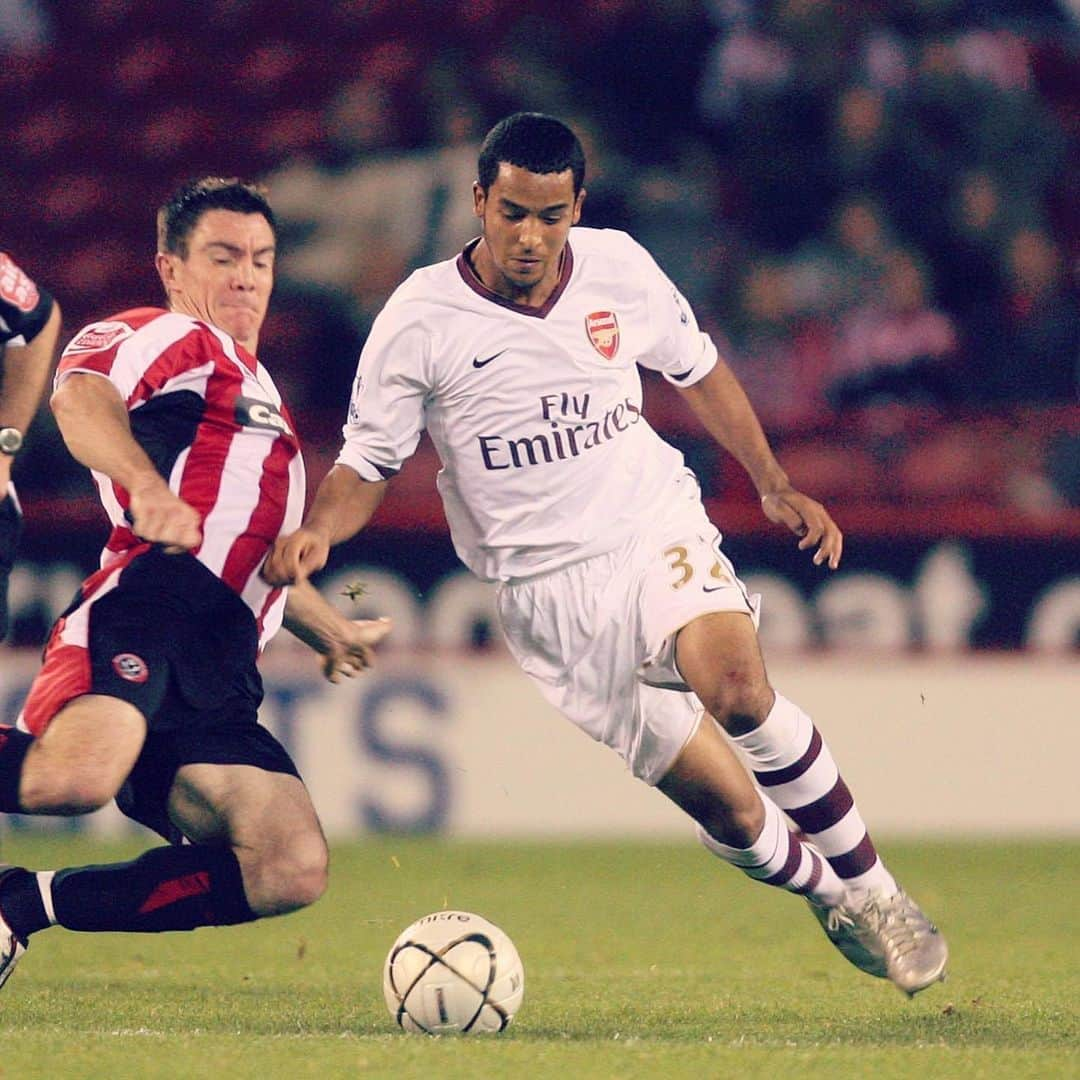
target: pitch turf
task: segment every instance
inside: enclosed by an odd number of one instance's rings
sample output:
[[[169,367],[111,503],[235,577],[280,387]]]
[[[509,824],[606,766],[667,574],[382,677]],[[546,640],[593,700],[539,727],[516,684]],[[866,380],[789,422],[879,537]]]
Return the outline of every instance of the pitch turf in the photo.
[[[953,948],[951,980],[910,1002],[885,982],[864,977],[832,950],[800,899],[754,884],[689,843],[463,843],[394,839],[335,849],[330,893],[310,911],[250,926],[155,936],[77,935],[54,929],[39,935],[0,996],[0,1076],[3,1080],[220,1077],[417,1078],[665,1078],[818,1076],[893,1078],[1046,1078],[1080,1076],[1077,1042],[1080,842],[884,844],[895,872],[941,924]],[[515,939],[525,963],[526,991],[523,1008],[507,1033],[488,1039],[435,1039],[399,1033],[383,1008],[381,962],[398,931],[419,915],[445,906],[475,910],[501,925]],[[136,853],[142,843],[105,847],[78,839],[7,837],[3,858],[39,867],[106,861]]]

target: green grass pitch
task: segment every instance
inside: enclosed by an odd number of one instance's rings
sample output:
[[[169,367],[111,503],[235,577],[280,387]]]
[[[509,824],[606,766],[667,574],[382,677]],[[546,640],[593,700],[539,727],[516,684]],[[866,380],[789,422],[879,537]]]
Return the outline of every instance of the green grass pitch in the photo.
[[[0,996],[0,1076],[3,1080],[225,1077],[338,1078],[664,1078],[821,1076],[891,1078],[1046,1078],[1080,1076],[1077,1036],[1080,842],[884,843],[891,866],[947,933],[953,954],[950,980],[909,1001],[887,983],[860,974],[832,949],[800,899],[751,882],[688,843],[470,843],[412,839],[382,839],[334,848],[331,890],[312,910],[248,926],[149,936],[72,934],[56,928],[39,935]],[[413,918],[445,906],[477,911],[507,930],[518,946],[527,972],[524,1005],[508,1031],[498,1037],[456,1039],[405,1035],[392,1024],[381,997],[381,965],[392,940]],[[39,868],[107,861],[140,851],[140,840],[118,846],[15,834],[5,840],[3,859]]]

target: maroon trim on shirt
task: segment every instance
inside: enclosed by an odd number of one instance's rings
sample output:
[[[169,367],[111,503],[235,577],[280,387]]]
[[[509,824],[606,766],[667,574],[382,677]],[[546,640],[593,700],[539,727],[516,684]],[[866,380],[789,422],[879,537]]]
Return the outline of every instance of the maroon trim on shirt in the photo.
[[[533,317],[544,318],[552,309],[565,290],[569,282],[573,267],[573,253],[568,239],[564,249],[559,279],[554,289],[542,306],[534,307],[514,302],[496,293],[483,283],[472,267],[469,257],[481,239],[479,238],[469,242],[457,258],[456,263],[459,273],[466,285],[483,298],[521,314]]]

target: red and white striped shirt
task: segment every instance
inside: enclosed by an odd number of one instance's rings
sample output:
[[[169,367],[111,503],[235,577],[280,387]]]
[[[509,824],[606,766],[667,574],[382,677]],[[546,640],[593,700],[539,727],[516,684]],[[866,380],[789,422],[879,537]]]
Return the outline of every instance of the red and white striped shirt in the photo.
[[[303,461],[293,423],[267,370],[225,332],[188,315],[141,307],[89,325],[76,334],[62,354],[56,376],[56,387],[73,372],[89,372],[109,378],[127,403],[133,434],[175,493],[201,513],[203,541],[192,554],[239,595],[255,615],[262,648],[281,625],[285,593],[264,583],[258,571],[273,541],[301,525],[306,487]],[[102,569],[127,561],[142,542],[132,531],[126,515],[130,494],[101,473],[93,472],[100,498],[113,527],[101,557]]]

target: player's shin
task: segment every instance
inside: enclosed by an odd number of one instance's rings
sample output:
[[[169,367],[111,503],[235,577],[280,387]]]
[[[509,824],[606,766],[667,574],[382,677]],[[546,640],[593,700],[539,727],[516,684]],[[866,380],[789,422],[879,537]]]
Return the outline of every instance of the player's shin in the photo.
[[[737,848],[721,843],[699,826],[697,836],[708,850],[756,880],[814,899],[818,903],[829,906],[839,903],[845,892],[845,886],[824,858],[790,831],[779,809],[768,798],[764,798],[765,818],[761,833],[749,848]]]
[[[808,837],[850,889],[866,890],[888,896],[897,892],[897,884],[881,861],[848,788],[826,743],[807,714],[779,693],[770,712],[760,727],[732,739],[750,761],[757,783]]]

